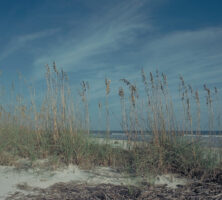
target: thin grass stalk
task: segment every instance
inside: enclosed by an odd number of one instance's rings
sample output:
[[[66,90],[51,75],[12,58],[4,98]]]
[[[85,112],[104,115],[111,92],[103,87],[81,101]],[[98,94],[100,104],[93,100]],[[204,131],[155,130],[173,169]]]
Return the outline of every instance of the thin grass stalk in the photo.
[[[121,121],[121,125],[122,129],[123,130],[126,136],[128,141],[130,141],[130,137],[128,129],[128,126],[126,114],[125,98],[125,95],[124,90],[121,86],[119,89],[119,94],[121,105],[122,123]]]
[[[109,108],[109,104],[108,99],[110,91],[110,86],[111,80],[110,80],[106,78],[105,80],[106,92],[106,128],[107,138],[110,138],[110,121]]]
[[[98,102],[98,113],[99,121],[98,119],[100,125],[101,123],[102,125],[102,103],[100,102]]]
[[[199,94],[197,90],[196,89],[195,96],[196,103],[197,109],[196,111],[197,115],[197,135],[200,135],[201,133],[201,129],[200,122],[201,118],[200,120],[201,116],[200,103],[200,101]]]
[[[205,91],[207,92],[206,99],[206,103],[208,110],[208,114],[209,118],[208,119],[209,123],[208,127],[209,126],[210,135],[212,133],[214,122],[214,115],[212,103],[212,99],[211,90],[208,88],[207,87],[205,83],[204,86],[203,85]]]
[[[85,118],[84,116],[85,120],[84,120],[85,122],[85,128],[87,131],[88,136],[89,134],[89,117],[88,104],[87,95],[88,97],[87,93],[88,95],[89,86],[88,82],[81,81],[83,82],[81,84],[82,90],[80,94],[81,98],[82,96],[82,101],[84,105],[84,112]]]
[[[219,97],[219,92],[217,88],[218,87],[214,87],[215,101],[216,102],[217,114],[214,115],[216,115],[217,125],[217,130],[221,131],[222,130],[221,123],[221,112],[222,108],[221,110],[221,105]]]

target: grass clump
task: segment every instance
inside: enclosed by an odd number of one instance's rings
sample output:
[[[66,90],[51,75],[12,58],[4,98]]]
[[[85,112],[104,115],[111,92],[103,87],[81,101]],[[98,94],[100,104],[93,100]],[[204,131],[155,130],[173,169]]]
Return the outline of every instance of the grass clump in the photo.
[[[150,143],[145,147],[136,147],[132,150],[131,155],[131,165],[128,165],[128,170],[135,173],[139,175],[147,175],[151,173],[157,174],[166,173],[177,173],[183,176],[186,176],[194,178],[200,178],[208,173],[212,173],[215,168],[221,168],[221,164],[216,159],[217,154],[213,154],[210,150],[208,152],[198,145],[194,145],[190,146],[190,143],[186,142],[174,143],[170,142],[166,142],[165,144],[158,148],[154,143]]]
[[[71,163],[88,167],[96,165],[117,166],[122,161],[121,156],[122,150],[114,148],[106,144],[96,144],[89,138],[89,119],[87,95],[89,87],[88,83],[83,81],[81,85],[82,91],[79,93],[82,100],[84,113],[82,116],[77,111],[78,109],[74,103],[71,91],[67,82],[68,80],[66,73],[62,70],[59,72],[54,62],[52,68],[46,65],[46,93],[42,101],[36,101],[35,90],[31,91],[30,103],[26,104],[23,101],[21,97],[14,104],[7,107],[1,106],[0,115],[0,122],[1,126],[0,133],[0,164],[8,164],[10,163],[3,154],[9,153],[12,157],[23,158],[28,158],[32,160],[41,159],[52,157],[59,159],[63,163],[67,164]]]
[[[6,132],[1,132],[0,148],[0,165],[12,165],[17,159],[22,158],[27,158],[33,161],[39,159],[43,159],[51,157],[54,157],[56,163],[58,160],[63,163],[67,165],[71,163],[76,164],[85,168],[89,168],[95,166],[111,166],[121,168],[124,164],[124,157],[126,153],[123,149],[118,148],[114,148],[108,144],[96,144],[93,140],[89,138],[87,132],[80,132],[76,134],[66,133],[61,134],[55,143],[50,136],[51,134],[47,131],[46,135],[42,135],[41,140],[38,139],[35,131],[29,132],[25,129],[20,130],[18,129],[5,129]]]
[[[111,88],[110,84],[111,80],[105,79],[105,107],[106,141],[102,144],[96,143],[90,136],[90,117],[88,96],[89,88],[88,82],[83,81],[81,84],[81,90],[79,93],[81,99],[79,105],[73,95],[69,86],[67,74],[63,70],[59,71],[54,62],[52,67],[46,66],[46,92],[41,102],[36,96],[34,89],[31,93],[29,103],[25,103],[21,97],[16,99],[15,103],[9,107],[5,106],[0,106],[0,164],[13,164],[14,157],[21,158],[28,158],[32,160],[41,159],[52,157],[67,165],[71,163],[87,168],[95,166],[110,166],[136,173],[136,174],[163,173],[172,172],[179,173],[185,176],[198,177],[204,176],[207,173],[211,173],[216,169],[222,169],[221,160],[218,155],[218,153],[204,147],[205,144],[200,143],[197,136],[201,134],[201,99],[198,91],[186,84],[182,76],[180,76],[179,99],[181,103],[182,113],[179,119],[175,112],[175,106],[169,91],[167,78],[165,74],[160,74],[157,70],[156,74],[150,73],[148,78],[143,70],[141,74],[144,90],[140,95],[137,85],[126,79],[121,79],[122,86],[119,89],[118,93],[120,98],[121,114],[121,126],[127,138],[128,149],[114,147],[108,143],[111,134],[110,125],[111,110],[109,106],[109,101]],[[220,112],[214,113],[214,99],[218,105],[218,90],[215,88],[213,93],[205,84],[203,89],[206,93],[206,104],[209,122],[208,125],[209,133],[213,133],[215,121],[220,125]],[[99,103],[99,117],[101,122],[102,105],[103,104]],[[150,141],[146,141],[147,136],[151,138]],[[192,136],[188,139],[187,135]]]
[[[38,147],[37,142],[36,144],[37,138],[35,132],[29,132],[27,129],[15,127],[7,127],[9,128],[4,128],[4,131],[1,131],[0,136],[1,137],[0,144],[0,152],[5,153],[10,153],[10,155],[16,156],[18,157],[34,159],[38,158],[42,158],[41,151]],[[2,156],[1,158],[0,160],[2,160]]]
[[[179,119],[175,112],[174,103],[169,92],[167,78],[165,74],[160,74],[157,70],[155,75],[149,73],[149,80],[142,69],[142,80],[144,87],[144,94],[147,96],[140,101],[138,92],[136,85],[125,79],[120,79],[129,89],[129,98],[126,97],[127,92],[120,86],[119,92],[122,114],[122,127],[132,147],[132,163],[129,168],[139,174],[150,173],[150,172],[159,173],[175,172],[187,176],[200,178],[206,174],[213,174],[214,170],[218,169],[222,170],[222,165],[221,158],[218,158],[219,152],[212,151],[212,147],[207,147],[208,144],[201,142],[200,138],[201,130],[201,111],[200,113],[201,104],[198,90],[194,91],[191,85],[186,84],[182,76],[180,76],[180,85],[179,89],[180,95],[179,99],[181,102],[183,112]],[[208,133],[210,135],[214,132],[213,123],[215,119],[219,120],[218,113],[213,113],[213,95],[210,89],[204,85],[203,89],[207,92],[206,99],[206,108],[209,120]],[[218,104],[218,89],[215,90],[215,103]],[[140,137],[143,141],[140,144],[132,142]],[[152,138],[150,142],[144,142],[147,134]],[[144,105],[141,109],[140,105]]]

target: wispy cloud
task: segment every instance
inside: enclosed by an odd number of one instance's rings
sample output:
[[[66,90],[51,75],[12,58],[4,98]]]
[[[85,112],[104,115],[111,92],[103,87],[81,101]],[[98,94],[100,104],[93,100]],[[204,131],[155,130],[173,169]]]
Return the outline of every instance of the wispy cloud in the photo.
[[[118,80],[121,78],[127,78],[137,84],[139,88],[143,88],[140,75],[140,69],[143,68],[147,73],[154,72],[158,69],[160,72],[164,72],[168,77],[169,86],[173,94],[173,98],[178,98],[179,75],[183,76],[187,83],[191,84],[195,89],[202,89],[205,83],[212,87],[216,86],[220,89],[222,86],[221,76],[222,72],[222,28],[209,27],[204,29],[189,31],[189,30],[177,32],[177,31],[165,34],[155,39],[149,39],[142,44],[138,52],[130,53],[129,59],[130,61],[130,56],[135,58],[135,62],[129,62],[125,65],[118,65],[108,70],[111,78],[114,78],[113,87],[118,88],[119,84]],[[98,72],[97,77],[103,78],[102,77],[103,72]],[[94,92],[95,97],[100,95],[95,92]],[[100,87],[98,82],[98,87]]]
[[[109,67],[109,63],[105,61],[108,53],[111,55],[114,51],[124,50],[124,47],[133,43],[137,39],[139,32],[146,31],[153,28],[150,23],[143,20],[143,15],[138,12],[142,4],[137,1],[128,1],[132,3],[125,3],[119,4],[109,10],[105,9],[97,15],[92,17],[92,19],[81,23],[85,23],[83,30],[81,30],[82,34],[75,38],[73,38],[72,34],[69,38],[65,38],[62,44],[57,48],[54,46],[49,49],[47,56],[43,55],[39,57],[34,61],[34,65],[36,68],[35,74],[35,78],[38,79],[42,76],[42,72],[39,71],[39,66],[42,66],[55,60],[59,66],[62,66],[66,71],[71,72],[76,72],[83,69],[88,70],[97,70],[103,65],[103,71],[107,71],[107,67]],[[76,27],[70,29],[71,33]]]
[[[127,4],[123,3],[108,10],[101,10],[99,14],[94,16],[90,20],[82,21],[83,25],[80,31],[77,27],[70,27],[69,33],[66,34],[66,37],[60,36],[60,40],[46,47],[43,55],[37,54],[33,64],[34,68],[32,76],[32,80],[40,80],[43,76],[44,68],[41,68],[46,64],[50,64],[54,61],[70,75],[73,85],[73,90],[76,91],[81,80],[88,80],[91,86],[90,91],[90,102],[95,104],[104,100],[105,90],[104,78],[107,77],[111,79],[110,107],[113,111],[119,109],[118,89],[121,83],[118,79],[125,78],[138,85],[136,86],[142,91],[143,86],[141,81],[140,70],[142,67],[147,72],[158,70],[165,73],[168,77],[169,87],[176,108],[179,107],[178,98],[179,74],[183,75],[186,81],[198,89],[202,88],[204,83],[222,88],[221,73],[222,75],[222,27],[210,27],[193,30],[174,30],[170,32],[158,32],[158,24],[154,24],[146,14],[146,20],[143,12],[140,12],[141,5]],[[91,106],[92,114],[97,112],[95,106]],[[139,36],[146,35],[141,39]],[[76,33],[74,37],[71,33]]]
[[[8,43],[6,47],[0,55],[0,61],[1,61],[6,58],[12,54],[25,46],[26,44],[35,40],[42,39],[42,38],[50,36],[58,32],[60,30],[58,29],[48,29],[50,30],[39,31],[41,32],[36,32],[28,34],[26,34],[18,36],[17,35],[13,37],[12,38]]]
[[[173,79],[178,78],[178,75],[181,74],[190,82],[197,85],[204,83],[202,82],[216,83],[221,82],[220,74],[222,74],[222,67],[221,69],[222,61],[222,28],[213,27],[209,27],[204,29],[191,31],[187,30],[187,31],[174,32],[163,35],[163,36],[151,41],[144,46],[140,53],[145,65],[147,70],[151,70],[155,67],[169,75],[170,78]]]

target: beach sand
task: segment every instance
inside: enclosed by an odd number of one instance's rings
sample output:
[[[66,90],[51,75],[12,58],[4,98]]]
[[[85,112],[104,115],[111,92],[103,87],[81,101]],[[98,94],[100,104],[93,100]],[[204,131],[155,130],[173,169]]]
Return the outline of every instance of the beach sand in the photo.
[[[0,166],[0,199],[2,200],[9,196],[18,193],[25,195],[32,194],[39,191],[34,189],[35,188],[45,189],[57,183],[67,183],[71,182],[77,184],[87,184],[92,185],[107,184],[127,186],[139,186],[145,183],[150,183],[156,185],[161,185],[165,184],[171,188],[175,188],[179,185],[184,185],[189,181],[185,179],[173,174],[168,174],[156,177],[152,176],[146,177],[141,177],[131,176],[108,167],[97,167],[93,169],[89,170],[83,170],[74,165],[71,165],[57,169],[53,170],[44,168],[42,163],[47,163],[47,160],[38,160],[39,165],[35,163],[33,164],[29,164],[29,161],[24,159],[19,161],[20,162],[19,167],[13,166]],[[36,167],[30,167],[31,165]]]

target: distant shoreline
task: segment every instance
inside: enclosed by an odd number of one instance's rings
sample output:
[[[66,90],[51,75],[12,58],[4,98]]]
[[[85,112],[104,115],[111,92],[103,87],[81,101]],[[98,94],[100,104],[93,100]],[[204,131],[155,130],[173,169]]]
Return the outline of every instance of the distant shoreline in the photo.
[[[189,140],[194,139],[198,139],[201,143],[201,144],[206,146],[209,147],[222,147],[222,135],[221,131],[201,131],[200,134],[195,134],[198,132],[193,132],[193,134],[190,133],[192,132],[187,132],[183,137]],[[117,131],[113,130],[115,131],[110,131],[109,139],[122,140],[126,140],[128,139],[124,132],[122,131]],[[144,135],[138,134],[137,137],[132,139],[132,140],[137,141],[143,141],[143,140],[147,141],[151,141],[152,137],[152,133],[150,132],[146,132],[142,134]],[[99,131],[91,130],[90,133],[92,137],[101,138],[105,138],[107,133],[106,131]],[[177,133],[178,137],[182,136],[182,132],[180,132]],[[132,137],[135,132],[133,133],[132,131]]]
[[[208,131],[204,130],[206,131],[176,131],[178,135],[182,135],[184,133],[187,135],[200,135],[204,136],[202,135],[217,136],[222,136],[222,130],[220,131]],[[90,133],[95,134],[105,134],[108,132],[105,130],[90,130]],[[124,134],[125,132],[121,130],[111,130],[109,131],[112,135],[117,134]],[[152,131],[144,131],[143,134],[147,135],[151,135],[152,133]],[[137,132],[135,131],[129,131],[133,134]],[[167,134],[171,132],[169,131],[167,131]],[[141,131],[138,131],[139,135]]]

